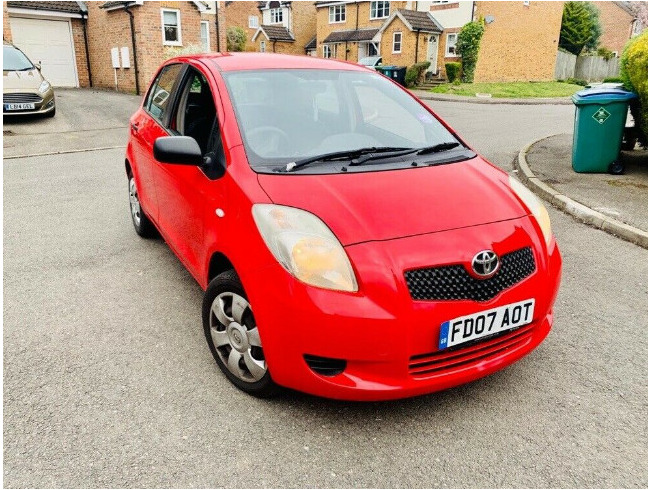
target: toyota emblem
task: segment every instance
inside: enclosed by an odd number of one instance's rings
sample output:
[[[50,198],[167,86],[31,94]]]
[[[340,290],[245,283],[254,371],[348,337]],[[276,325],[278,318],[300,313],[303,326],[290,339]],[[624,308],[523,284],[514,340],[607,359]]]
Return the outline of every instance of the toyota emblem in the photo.
[[[500,263],[499,258],[496,253],[490,250],[483,250],[475,255],[472,261],[472,268],[476,275],[477,275],[481,278],[488,278],[494,275],[498,270]]]

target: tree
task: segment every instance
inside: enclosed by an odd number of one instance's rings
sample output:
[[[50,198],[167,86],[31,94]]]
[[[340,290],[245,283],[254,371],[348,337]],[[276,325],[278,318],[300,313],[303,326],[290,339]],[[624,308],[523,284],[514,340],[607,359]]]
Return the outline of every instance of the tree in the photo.
[[[564,8],[560,33],[559,47],[564,49],[575,55],[579,55],[592,38],[593,20],[591,13],[585,6],[585,2],[572,1],[565,3]]]
[[[590,51],[594,51],[598,48],[602,31],[602,26],[600,20],[600,12],[596,4],[589,2],[584,2],[585,9],[589,12],[590,18],[590,37],[585,46],[585,50]]]
[[[244,51],[246,44],[246,34],[244,30],[240,27],[229,27],[227,30],[227,51],[234,51],[239,52]]]
[[[475,70],[480,46],[480,41],[484,32],[484,26],[482,22],[473,21],[466,24],[462,27],[457,37],[456,49],[462,60],[462,81],[466,83],[473,83]]]
[[[637,135],[640,143],[647,148],[648,142],[648,30],[646,29],[642,34],[631,39],[626,45],[621,58],[621,77],[624,83],[625,88],[634,92],[638,95],[638,99],[631,104],[631,111],[635,121],[635,126],[637,130]]]

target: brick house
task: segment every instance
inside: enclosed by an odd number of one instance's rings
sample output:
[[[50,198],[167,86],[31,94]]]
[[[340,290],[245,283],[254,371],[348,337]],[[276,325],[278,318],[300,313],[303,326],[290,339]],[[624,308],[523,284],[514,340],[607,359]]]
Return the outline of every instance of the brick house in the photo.
[[[427,61],[431,63],[428,71],[438,73],[439,39],[443,31],[442,27],[430,13],[426,12],[402,9],[394,11],[377,33],[373,39],[380,47],[383,64],[405,66],[409,66],[419,62]]]
[[[481,42],[475,74],[475,82],[544,81],[554,80],[559,37],[563,11],[563,2],[530,1],[476,1],[475,18],[482,17],[486,21],[485,30]]]
[[[634,35],[638,33],[636,18],[636,13],[631,4],[633,2],[607,1],[599,1],[597,2],[591,2],[600,10],[600,18],[602,29],[602,34],[600,40],[600,45],[613,51],[616,55],[620,56],[628,40]],[[645,8],[647,8],[647,3],[643,2]]]
[[[15,1],[3,2],[4,21],[3,38],[11,41],[20,48],[35,62],[41,61],[43,74],[56,86],[115,88],[121,91],[142,93],[147,86],[161,62],[184,51],[195,52],[225,50],[225,20],[218,2],[184,1],[168,1],[162,2],[137,0],[130,1],[86,2],[66,1]]]
[[[355,62],[367,56],[376,56],[381,50],[380,43],[375,37],[385,22],[396,10],[406,8],[406,1],[316,1],[316,47],[318,56],[351,61]]]
[[[309,54],[309,44],[316,34],[316,10],[313,2],[301,1],[269,1],[261,2],[239,1],[226,2],[226,11],[227,27],[236,26],[243,28],[247,35],[246,51],[271,52],[300,55]]]

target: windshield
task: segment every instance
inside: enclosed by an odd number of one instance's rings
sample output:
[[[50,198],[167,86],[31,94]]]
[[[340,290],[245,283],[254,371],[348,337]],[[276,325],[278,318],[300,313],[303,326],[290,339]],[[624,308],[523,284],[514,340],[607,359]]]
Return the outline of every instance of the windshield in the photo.
[[[379,74],[369,72],[329,70],[278,70],[228,72],[223,74],[234,106],[249,162],[253,170],[265,172],[284,164],[329,153],[350,151],[362,148],[422,148],[457,140],[445,127],[412,97]]]
[[[3,46],[3,71],[24,71],[33,69],[34,67],[30,60],[19,50],[11,46]]]

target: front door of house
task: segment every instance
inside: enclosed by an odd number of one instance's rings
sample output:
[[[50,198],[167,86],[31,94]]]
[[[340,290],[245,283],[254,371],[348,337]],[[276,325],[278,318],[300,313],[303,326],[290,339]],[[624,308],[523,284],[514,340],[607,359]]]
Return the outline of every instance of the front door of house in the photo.
[[[428,40],[427,53],[427,59],[431,64],[427,70],[428,72],[437,73],[438,71],[437,63],[438,53],[438,47],[439,35],[430,35]]]

